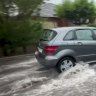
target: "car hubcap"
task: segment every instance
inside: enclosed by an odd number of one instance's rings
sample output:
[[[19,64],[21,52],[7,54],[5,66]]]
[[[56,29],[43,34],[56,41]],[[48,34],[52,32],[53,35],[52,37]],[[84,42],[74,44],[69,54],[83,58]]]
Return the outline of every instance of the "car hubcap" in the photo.
[[[61,70],[62,72],[67,70],[71,68],[72,66],[73,68],[73,62],[70,60],[64,60],[61,65]]]

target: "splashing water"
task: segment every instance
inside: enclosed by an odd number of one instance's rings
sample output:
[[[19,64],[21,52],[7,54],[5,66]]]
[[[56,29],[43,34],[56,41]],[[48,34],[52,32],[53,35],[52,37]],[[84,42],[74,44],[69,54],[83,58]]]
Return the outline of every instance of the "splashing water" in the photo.
[[[94,69],[90,69],[88,64],[77,64],[76,66],[65,72],[60,75],[59,75],[57,79],[50,80],[47,84],[43,84],[42,87],[41,85],[39,89],[34,90],[34,92],[30,92],[26,94],[28,94],[28,96],[34,96],[35,95],[36,96],[40,96],[41,95],[42,96],[42,94],[47,93],[45,94],[52,92],[54,90],[62,89],[66,89],[72,87],[76,85],[78,85],[84,82],[86,82],[86,79],[87,81],[90,77],[94,77],[96,75]],[[34,95],[32,95],[33,93]]]

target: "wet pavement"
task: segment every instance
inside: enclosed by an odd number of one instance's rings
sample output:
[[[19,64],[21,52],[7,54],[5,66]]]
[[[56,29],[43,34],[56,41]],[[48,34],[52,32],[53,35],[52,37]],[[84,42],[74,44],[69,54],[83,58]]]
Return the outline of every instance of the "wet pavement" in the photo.
[[[90,66],[87,65],[89,64],[79,64],[74,68],[73,68],[62,74],[57,73],[55,69],[55,68],[50,69],[46,68],[39,64],[38,63],[33,54],[29,54],[31,55],[13,56],[15,57],[5,58],[1,58],[0,61],[0,96],[96,96],[96,65],[94,64]]]

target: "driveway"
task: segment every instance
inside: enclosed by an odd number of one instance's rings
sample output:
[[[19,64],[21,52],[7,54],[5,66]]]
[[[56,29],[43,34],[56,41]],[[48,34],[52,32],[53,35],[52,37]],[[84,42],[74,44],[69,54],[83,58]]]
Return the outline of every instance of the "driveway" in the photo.
[[[92,65],[90,66],[87,64],[83,63],[79,64],[75,67],[62,74],[58,74],[54,68],[50,69],[44,67],[39,64],[38,63],[35,58],[34,55],[30,54],[30,55],[17,56],[8,58],[4,58],[0,59],[0,96],[96,96],[96,65]]]

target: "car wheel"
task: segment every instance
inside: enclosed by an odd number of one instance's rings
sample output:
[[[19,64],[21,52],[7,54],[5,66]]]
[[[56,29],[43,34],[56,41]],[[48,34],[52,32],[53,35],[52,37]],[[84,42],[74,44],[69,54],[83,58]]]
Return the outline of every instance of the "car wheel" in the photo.
[[[64,57],[66,58],[61,59],[57,65],[57,71],[60,73],[64,72],[75,66],[75,61],[73,59],[69,57]]]

